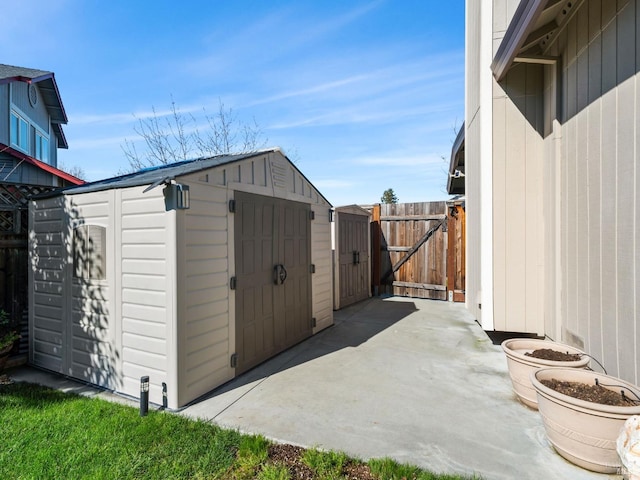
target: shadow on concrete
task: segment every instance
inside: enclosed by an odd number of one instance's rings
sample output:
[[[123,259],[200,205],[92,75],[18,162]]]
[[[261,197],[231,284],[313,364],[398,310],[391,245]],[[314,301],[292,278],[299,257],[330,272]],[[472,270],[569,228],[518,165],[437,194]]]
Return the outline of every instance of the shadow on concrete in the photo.
[[[189,403],[185,408],[203,401],[253,383],[258,382],[278,373],[343,349],[357,347],[393,325],[417,310],[415,303],[409,300],[389,301],[379,297],[374,297],[334,312],[334,325],[301,342],[197,399]]]
[[[485,333],[489,338],[492,341],[493,345],[500,345],[505,340],[515,338],[521,338],[542,339],[546,337],[542,336],[539,336],[535,334],[516,332],[492,331],[485,331]]]

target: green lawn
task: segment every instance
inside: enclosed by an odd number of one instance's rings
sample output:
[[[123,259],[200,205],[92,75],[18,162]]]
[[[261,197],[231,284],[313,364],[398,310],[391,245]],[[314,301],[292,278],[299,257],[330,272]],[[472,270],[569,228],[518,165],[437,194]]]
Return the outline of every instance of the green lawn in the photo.
[[[192,420],[169,413],[153,411],[141,419],[137,409],[105,401],[68,394],[34,385],[18,383],[0,386],[0,478],[58,479],[89,478],[121,479],[132,478],[198,478],[285,480],[292,478],[290,473],[304,468],[309,478],[326,479],[357,478],[406,479],[461,479],[465,477],[434,474],[387,459],[373,460],[366,465],[341,453],[302,450],[295,465],[284,463],[273,453],[274,446],[263,437],[243,435],[235,431],[222,429],[212,424]],[[353,476],[354,470],[365,471],[365,477]]]

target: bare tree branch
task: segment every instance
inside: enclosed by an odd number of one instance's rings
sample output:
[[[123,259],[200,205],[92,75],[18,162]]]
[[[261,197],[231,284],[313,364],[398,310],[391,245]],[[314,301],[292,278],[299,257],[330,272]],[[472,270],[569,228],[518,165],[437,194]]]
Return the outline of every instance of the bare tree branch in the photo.
[[[255,151],[265,146],[267,141],[254,117],[252,123],[246,124],[238,121],[231,108],[227,109],[220,99],[216,114],[211,115],[203,108],[204,123],[191,114],[183,115],[172,96],[169,115],[159,115],[153,106],[152,115],[145,119],[139,119],[134,130],[144,146],[143,152],[139,154],[134,141],[126,139],[121,148],[129,164],[129,172],[156,165],[163,165],[196,157],[208,157],[221,154],[240,153]],[[198,125],[205,123],[204,130]]]

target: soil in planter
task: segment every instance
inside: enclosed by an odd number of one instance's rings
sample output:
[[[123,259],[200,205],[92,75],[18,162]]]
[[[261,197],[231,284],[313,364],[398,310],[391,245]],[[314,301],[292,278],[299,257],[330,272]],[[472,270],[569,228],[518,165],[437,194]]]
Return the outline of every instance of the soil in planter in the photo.
[[[639,402],[633,400],[626,396],[624,398],[620,393],[608,389],[599,385],[591,385],[579,382],[561,381],[554,379],[548,380],[540,380],[542,384],[560,393],[582,400],[605,405],[616,406],[637,406]]]
[[[556,351],[552,349],[544,348],[546,349],[538,349],[531,352],[526,352],[524,356],[528,356],[540,359],[555,361],[564,361],[568,362],[573,361],[579,361],[583,357],[579,354],[572,354]]]

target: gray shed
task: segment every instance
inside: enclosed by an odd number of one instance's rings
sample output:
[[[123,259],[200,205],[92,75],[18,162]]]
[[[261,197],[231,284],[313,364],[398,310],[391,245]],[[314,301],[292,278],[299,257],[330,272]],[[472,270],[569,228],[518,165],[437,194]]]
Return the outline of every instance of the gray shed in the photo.
[[[150,401],[162,404],[164,387],[169,408],[179,408],[243,372],[333,323],[330,204],[278,148],[248,154],[222,156],[173,164],[60,191],[33,199],[30,208],[30,362],[34,365],[137,397],[141,375],[150,377]]]

